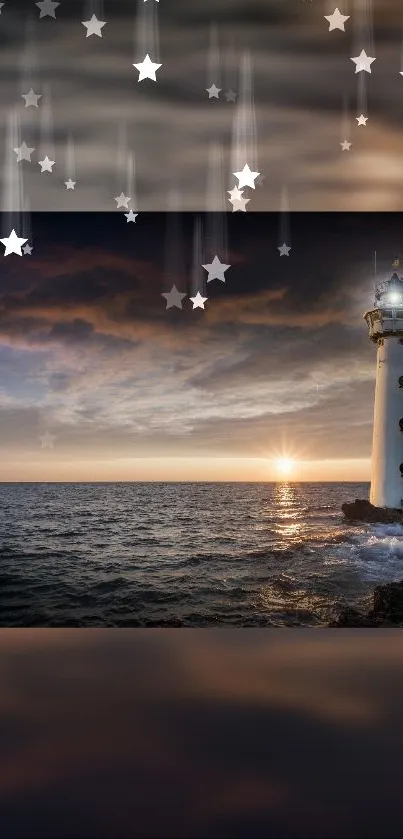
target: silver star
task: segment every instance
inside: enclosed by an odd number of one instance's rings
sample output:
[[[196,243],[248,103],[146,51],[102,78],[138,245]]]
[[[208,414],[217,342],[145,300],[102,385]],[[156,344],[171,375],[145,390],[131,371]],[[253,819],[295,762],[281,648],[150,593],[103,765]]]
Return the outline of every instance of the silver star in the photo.
[[[365,50],[362,50],[359,56],[351,59],[356,65],[355,73],[359,72],[364,71],[371,73],[371,68],[370,66],[372,62],[376,60],[376,58],[370,57],[367,56]]]
[[[55,435],[50,434],[47,430],[46,433],[40,437],[41,443],[41,447],[44,448],[52,448],[54,447],[53,442],[56,438]]]
[[[41,18],[45,16],[50,16],[56,19],[55,10],[60,4],[59,2],[54,2],[54,0],[41,0],[35,3],[38,7],[40,9],[40,13],[39,17]]]
[[[32,253],[33,247],[28,244],[26,244],[22,249],[23,254],[26,255],[31,255]]]
[[[25,100],[25,107],[34,106],[34,107],[38,107],[38,102],[37,100],[43,96],[41,95],[36,95],[31,86],[31,88],[28,94],[22,94],[22,98],[26,99]]]
[[[46,155],[44,159],[41,161],[39,161],[39,165],[41,165],[41,173],[48,172],[52,173],[52,168],[55,163],[55,161],[51,161],[47,155]]]
[[[238,200],[242,198],[243,196],[243,191],[238,188],[239,187],[235,187],[231,190],[227,190],[230,196],[230,202],[233,198]]]
[[[289,256],[289,252],[291,249],[292,248],[285,243],[282,244],[282,245],[277,248],[279,250],[280,256],[287,255],[285,256]]]
[[[125,216],[127,219],[127,223],[131,222],[135,222],[137,217],[138,213],[134,213],[133,209],[128,212],[130,213],[125,214]]]
[[[233,211],[231,212],[241,211],[246,212],[246,204],[249,203],[250,199],[241,198],[239,199],[235,198],[233,199],[229,199],[230,202],[233,206]]]
[[[92,35],[96,35],[102,37],[101,29],[105,26],[106,22],[99,21],[94,13],[90,20],[86,22],[81,22],[87,29],[86,38]]]
[[[336,8],[333,14],[328,16],[324,16],[329,23],[329,31],[333,30],[338,29],[345,32],[345,21],[349,19],[350,16],[345,16],[340,13],[338,8]]]
[[[133,65],[139,72],[139,77],[138,82],[145,79],[149,78],[151,80],[156,81],[156,70],[160,68],[163,64],[153,63],[151,60],[149,54],[147,54],[142,62]]]
[[[226,101],[229,102],[234,102],[235,104],[237,94],[231,89],[225,93]]]
[[[226,270],[232,266],[221,263],[217,255],[215,255],[212,264],[206,264],[201,266],[208,271],[207,283],[215,279],[218,279],[225,283],[225,277],[224,275]]]
[[[255,185],[254,180],[258,177],[260,173],[251,171],[248,164],[246,164],[242,171],[233,173],[239,180],[238,187],[240,189],[245,186],[249,186],[255,190]]]
[[[221,90],[222,89],[217,88],[215,84],[214,85],[213,83],[211,87],[206,89],[206,90],[209,94],[209,99],[214,98],[219,98],[219,95],[218,95]]]
[[[123,207],[129,210],[128,204],[131,200],[131,197],[125,196],[123,192],[122,191],[120,196],[114,198],[114,199],[117,203],[117,209]]]
[[[170,309],[172,307],[176,307],[182,310],[182,299],[187,295],[184,293],[180,293],[175,285],[174,285],[169,293],[162,293],[162,295],[167,301],[166,309]]]
[[[349,151],[352,144],[352,143],[345,140],[340,143],[341,146],[343,151]]]
[[[17,162],[21,162],[22,160],[26,160],[31,162],[31,154],[36,150],[27,146],[25,142],[23,142],[20,147],[14,148],[14,151],[17,155]]]
[[[358,126],[362,125],[365,126],[368,120],[368,117],[363,116],[365,115],[361,115],[358,117],[356,117],[357,123],[358,121]]]
[[[204,304],[208,299],[207,297],[205,298],[201,295],[199,291],[198,291],[195,297],[190,297],[190,299],[193,303],[193,310],[197,308],[202,308],[204,311]]]
[[[28,241],[27,238],[22,238],[18,237],[14,229],[13,229],[9,236],[2,239],[0,241],[5,247],[5,251],[4,256],[14,253],[22,257],[21,246]]]
[[[71,178],[64,182],[67,190],[74,190],[76,183],[76,181],[73,181]]]

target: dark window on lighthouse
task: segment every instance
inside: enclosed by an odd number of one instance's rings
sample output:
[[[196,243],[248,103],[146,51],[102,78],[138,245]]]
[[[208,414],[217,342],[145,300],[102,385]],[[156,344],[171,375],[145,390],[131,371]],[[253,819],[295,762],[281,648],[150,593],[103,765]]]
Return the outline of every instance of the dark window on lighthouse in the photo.
[[[400,470],[401,475],[403,478],[403,463],[401,463],[399,468]]]
[[[403,419],[402,417],[399,421],[399,426],[401,431],[403,431]]]
[[[402,388],[403,386],[403,376],[400,376],[399,379],[399,387]]]

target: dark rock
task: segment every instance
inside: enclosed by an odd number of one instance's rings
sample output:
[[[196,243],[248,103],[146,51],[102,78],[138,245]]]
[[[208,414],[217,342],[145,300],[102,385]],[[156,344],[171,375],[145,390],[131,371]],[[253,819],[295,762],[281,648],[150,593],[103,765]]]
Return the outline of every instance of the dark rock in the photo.
[[[329,623],[329,627],[373,627],[377,625],[371,618],[369,615],[360,612],[354,608],[350,607],[345,607],[340,613],[337,618]]]
[[[403,624],[403,581],[385,584],[377,586],[374,591],[373,600],[373,607],[369,614],[373,619],[379,622],[387,622],[392,625],[398,625]]]
[[[373,607],[366,613],[361,612],[351,607],[345,607],[340,613],[337,618],[329,623],[329,627],[395,627],[399,626],[403,627],[403,581],[385,584],[376,587],[373,594]]]
[[[372,523],[399,523],[403,524],[403,512],[401,509],[383,508],[374,506],[368,500],[357,499],[353,502],[342,504],[342,511],[348,520],[353,521],[364,521]]]

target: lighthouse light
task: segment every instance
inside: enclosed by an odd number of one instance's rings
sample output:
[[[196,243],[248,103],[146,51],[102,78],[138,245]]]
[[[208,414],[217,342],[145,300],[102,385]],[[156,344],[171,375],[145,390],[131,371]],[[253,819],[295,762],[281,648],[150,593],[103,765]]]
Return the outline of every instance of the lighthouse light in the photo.
[[[399,293],[395,291],[396,292],[391,292],[388,297],[388,301],[392,304],[398,304],[402,302],[402,298],[400,294]]]

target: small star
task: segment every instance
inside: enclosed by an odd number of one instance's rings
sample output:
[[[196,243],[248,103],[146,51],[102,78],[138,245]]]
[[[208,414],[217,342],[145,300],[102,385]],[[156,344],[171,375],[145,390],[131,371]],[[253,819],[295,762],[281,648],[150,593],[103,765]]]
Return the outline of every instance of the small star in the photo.
[[[198,291],[195,297],[190,297],[190,299],[193,303],[193,310],[197,308],[202,308],[204,311],[204,304],[208,299],[207,297],[205,298],[201,295],[199,291]]]
[[[5,246],[5,250],[4,257],[13,253],[22,256],[21,246],[28,241],[27,238],[22,238],[18,237],[14,229],[13,229],[9,236],[2,239],[0,241]]]
[[[139,81],[149,78],[151,80],[156,81],[156,70],[162,66],[162,64],[154,63],[151,60],[149,54],[147,54],[142,62],[133,65],[139,72]]]
[[[358,121],[358,126],[362,125],[365,126],[368,120],[368,117],[363,116],[365,115],[361,115],[358,117],[356,117],[357,123]]]
[[[291,249],[292,248],[285,243],[282,244],[282,245],[277,248],[279,250],[280,256],[287,255],[285,256],[289,256],[289,252]]]
[[[206,264],[201,266],[208,271],[207,283],[215,279],[218,279],[225,283],[225,277],[224,275],[226,270],[232,266],[221,263],[217,255],[215,255],[212,264]]]
[[[242,171],[233,173],[239,180],[238,187],[241,188],[245,186],[249,186],[255,190],[255,185],[254,181],[260,173],[251,171],[248,164],[246,164]]]
[[[352,144],[352,143],[345,140],[340,143],[341,146],[343,151],[349,151]]]
[[[22,249],[23,254],[26,255],[31,255],[32,253],[33,247],[28,244],[26,244]]]
[[[53,442],[56,438],[55,435],[50,434],[47,430],[46,433],[40,437],[41,443],[41,448],[52,448],[54,447]]]
[[[41,173],[47,172],[51,172],[52,174],[52,168],[55,163],[55,161],[51,161],[47,155],[46,155],[44,159],[41,161],[39,161],[39,165],[41,165]]]
[[[231,89],[224,94],[227,102],[234,102],[235,104],[237,94]]]
[[[222,89],[217,88],[215,84],[214,85],[213,83],[211,87],[206,89],[206,90],[209,94],[209,99],[213,98],[217,98],[218,100],[219,96],[218,95],[221,90]]]
[[[37,100],[43,96],[41,95],[36,95],[31,86],[31,88],[28,94],[22,94],[22,98],[26,99],[25,100],[25,107],[34,106],[34,107],[38,107],[38,102]]]
[[[14,148],[14,151],[17,155],[17,162],[21,162],[22,160],[26,160],[31,162],[31,154],[36,150],[27,146],[24,141],[19,148]]]
[[[92,35],[96,35],[103,38],[101,30],[103,26],[104,27],[106,23],[98,20],[95,14],[93,14],[90,20],[86,22],[81,22],[87,29],[86,38]]]
[[[76,183],[76,181],[73,181],[71,178],[64,182],[67,190],[74,190]]]
[[[324,16],[327,21],[329,21],[329,31],[337,29],[342,30],[340,31],[345,31],[345,21],[349,19],[350,16],[345,16],[340,13],[338,8],[336,8],[333,14],[328,16]]]
[[[120,196],[114,198],[114,199],[117,203],[117,209],[123,207],[129,210],[128,203],[130,202],[131,198],[127,196],[126,197],[122,191]]]
[[[243,191],[238,188],[239,187],[235,187],[231,190],[227,190],[230,196],[230,201],[233,199],[240,200],[243,196]]]
[[[356,68],[355,73],[359,72],[364,71],[371,73],[371,68],[370,66],[372,62],[376,60],[376,58],[370,57],[367,56],[365,50],[362,50],[359,56],[351,59],[356,64]]]
[[[125,216],[127,219],[127,223],[131,222],[135,222],[137,217],[138,213],[134,213],[134,211],[130,209],[129,213],[125,214]]]
[[[250,199],[241,198],[239,199],[235,198],[233,199],[229,199],[230,203],[234,206],[232,212],[241,211],[246,212],[246,204],[249,203]]]
[[[54,2],[54,0],[41,0],[41,2],[36,2],[35,5],[37,5],[40,10],[40,14],[39,17],[41,18],[45,16],[50,16],[56,19],[55,10],[60,4],[59,2]]]
[[[174,285],[169,293],[162,293],[161,296],[165,297],[167,303],[166,308],[167,310],[173,307],[176,307],[182,310],[182,299],[187,296],[185,293],[180,293],[175,285]]]

